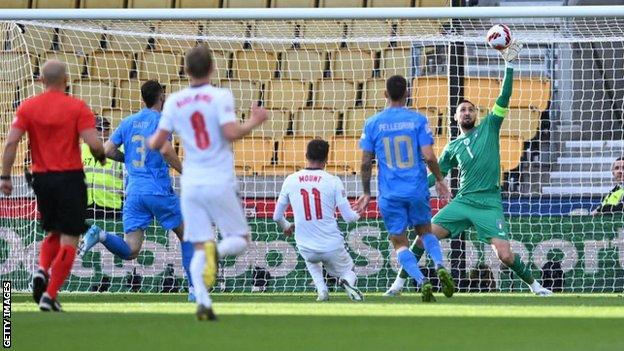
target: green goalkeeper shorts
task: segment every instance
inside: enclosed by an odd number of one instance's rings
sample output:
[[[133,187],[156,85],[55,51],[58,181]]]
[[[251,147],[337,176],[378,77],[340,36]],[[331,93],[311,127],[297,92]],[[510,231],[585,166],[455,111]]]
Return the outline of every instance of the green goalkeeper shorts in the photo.
[[[471,227],[476,228],[478,240],[489,244],[492,238],[508,240],[508,227],[505,221],[500,193],[480,193],[478,194],[470,194],[455,198],[438,212],[432,219],[432,223],[440,226],[449,231],[451,239],[457,237],[464,231]]]

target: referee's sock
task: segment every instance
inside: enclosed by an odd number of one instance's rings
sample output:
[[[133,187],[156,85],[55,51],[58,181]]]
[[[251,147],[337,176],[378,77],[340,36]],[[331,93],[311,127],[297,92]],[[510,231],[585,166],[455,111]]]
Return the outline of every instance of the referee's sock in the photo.
[[[69,275],[76,255],[76,248],[69,245],[62,245],[59,250],[52,264],[50,278],[46,291],[53,300],[57,298],[58,291]]]
[[[422,235],[422,240],[425,251],[429,254],[437,269],[443,266],[442,251],[440,246],[439,241],[435,235],[430,233]]]
[[[131,253],[131,249],[123,239],[117,235],[105,232],[102,232],[104,236],[103,240],[101,240],[102,244],[112,253],[121,258],[125,260],[129,260]]]
[[[40,248],[39,261],[39,267],[43,270],[48,274],[50,268],[60,248],[60,234],[49,234],[43,240]]]
[[[418,267],[418,263],[414,254],[406,247],[402,247],[397,250],[397,258],[403,269],[405,269],[407,272],[417,283],[420,286],[424,280],[424,276]]]

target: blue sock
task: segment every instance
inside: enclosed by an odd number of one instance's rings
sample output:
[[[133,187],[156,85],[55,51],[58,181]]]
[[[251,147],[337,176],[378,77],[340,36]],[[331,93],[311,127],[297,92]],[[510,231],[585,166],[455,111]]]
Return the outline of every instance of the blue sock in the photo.
[[[415,256],[415,254],[406,248],[400,252],[398,252],[397,256],[398,260],[402,267],[417,283],[420,286],[425,278],[423,274],[420,270]]]
[[[439,241],[435,235],[430,233],[422,235],[422,240],[424,248],[427,252],[433,261],[437,269],[443,265],[442,255],[442,251],[440,246]]]
[[[102,244],[112,253],[121,258],[128,261],[131,253],[131,250],[125,241],[120,237],[114,234],[106,233],[106,237]]]
[[[190,264],[194,251],[194,247],[192,243],[188,241],[181,241],[181,246],[182,264],[185,271],[186,276],[189,283],[189,287],[193,287],[190,270]]]

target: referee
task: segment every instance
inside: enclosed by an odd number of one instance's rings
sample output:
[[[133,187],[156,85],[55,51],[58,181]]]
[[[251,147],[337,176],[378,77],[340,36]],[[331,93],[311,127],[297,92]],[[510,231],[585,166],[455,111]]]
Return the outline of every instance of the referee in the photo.
[[[6,140],[2,161],[2,171],[0,179],[0,190],[7,196],[12,194],[11,170],[14,162],[18,144],[24,133],[28,133],[32,155],[33,187],[36,197],[42,228],[47,234],[41,245],[38,271],[33,274],[33,298],[42,311],[61,311],[61,306],[57,300],[58,291],[70,273],[73,264],[80,235],[86,231],[85,210],[87,203],[87,195],[79,142],[80,137],[88,144],[92,154],[102,165],[106,162],[102,143],[95,129],[95,117],[86,103],[65,93],[68,81],[65,64],[55,60],[49,60],[43,65],[41,78],[45,88],[44,92],[22,102],[18,108]]]

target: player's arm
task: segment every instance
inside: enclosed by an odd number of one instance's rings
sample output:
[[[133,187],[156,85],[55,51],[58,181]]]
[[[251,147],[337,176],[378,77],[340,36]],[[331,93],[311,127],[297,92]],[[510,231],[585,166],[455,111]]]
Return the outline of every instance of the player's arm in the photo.
[[[125,158],[125,157],[124,153],[120,151],[117,145],[110,140],[107,140],[104,144],[104,148],[106,157],[115,161],[120,162],[124,162]]]
[[[513,80],[514,62],[518,56],[522,46],[520,43],[514,42],[505,50],[500,52],[506,64],[505,73],[501,91],[492,109],[492,114],[501,118],[506,118],[508,111],[509,103],[513,90]]]
[[[347,223],[351,223],[357,221],[360,217],[360,215],[352,209],[346,196],[346,192],[343,184],[340,178],[336,177],[335,187],[334,192],[334,200],[339,210],[342,217]]]
[[[243,123],[239,123],[236,119],[225,121],[221,125],[222,132],[225,138],[231,142],[238,140],[248,135],[251,131],[259,126],[267,120],[268,116],[267,110],[256,103],[251,108],[251,116]],[[225,106],[223,114],[233,114],[233,107],[229,107]]]
[[[177,154],[170,141],[166,141],[164,145],[160,149],[160,151],[167,163],[179,173],[182,174],[182,163]]]
[[[442,174],[437,158],[433,149],[432,145],[422,145],[421,148],[421,152],[423,156],[424,160],[428,167],[431,173],[431,176],[433,176],[437,194],[439,198],[444,199],[450,199],[451,193],[449,188],[444,179],[445,175]]]
[[[438,163],[441,176],[444,178],[452,168],[457,165],[453,161],[452,155],[447,145],[444,149]],[[428,186],[431,187],[435,185],[437,179],[434,174],[429,174],[427,179],[428,181]]]
[[[371,124],[369,118],[364,126],[362,135],[360,139],[360,147],[362,150],[362,155],[360,171],[362,187],[363,187],[363,194],[358,199],[353,208],[361,215],[365,212],[371,197],[371,184],[373,161],[375,154],[374,152],[375,148],[375,142],[373,136]]]
[[[104,147],[102,141],[101,141],[95,128],[89,128],[81,131],[80,134],[81,137],[88,146],[94,158],[102,165],[106,165],[106,157]]]
[[[12,194],[11,170],[15,161],[18,146],[21,139],[25,132],[24,130],[12,126],[10,129],[6,139],[2,158],[1,191],[8,196]]]
[[[286,236],[291,236],[293,229],[293,224],[288,221],[285,217],[285,212],[287,207],[289,203],[289,199],[288,194],[286,190],[286,181],[285,181],[280,192],[276,205],[274,210],[273,219],[279,226],[282,230]]]

